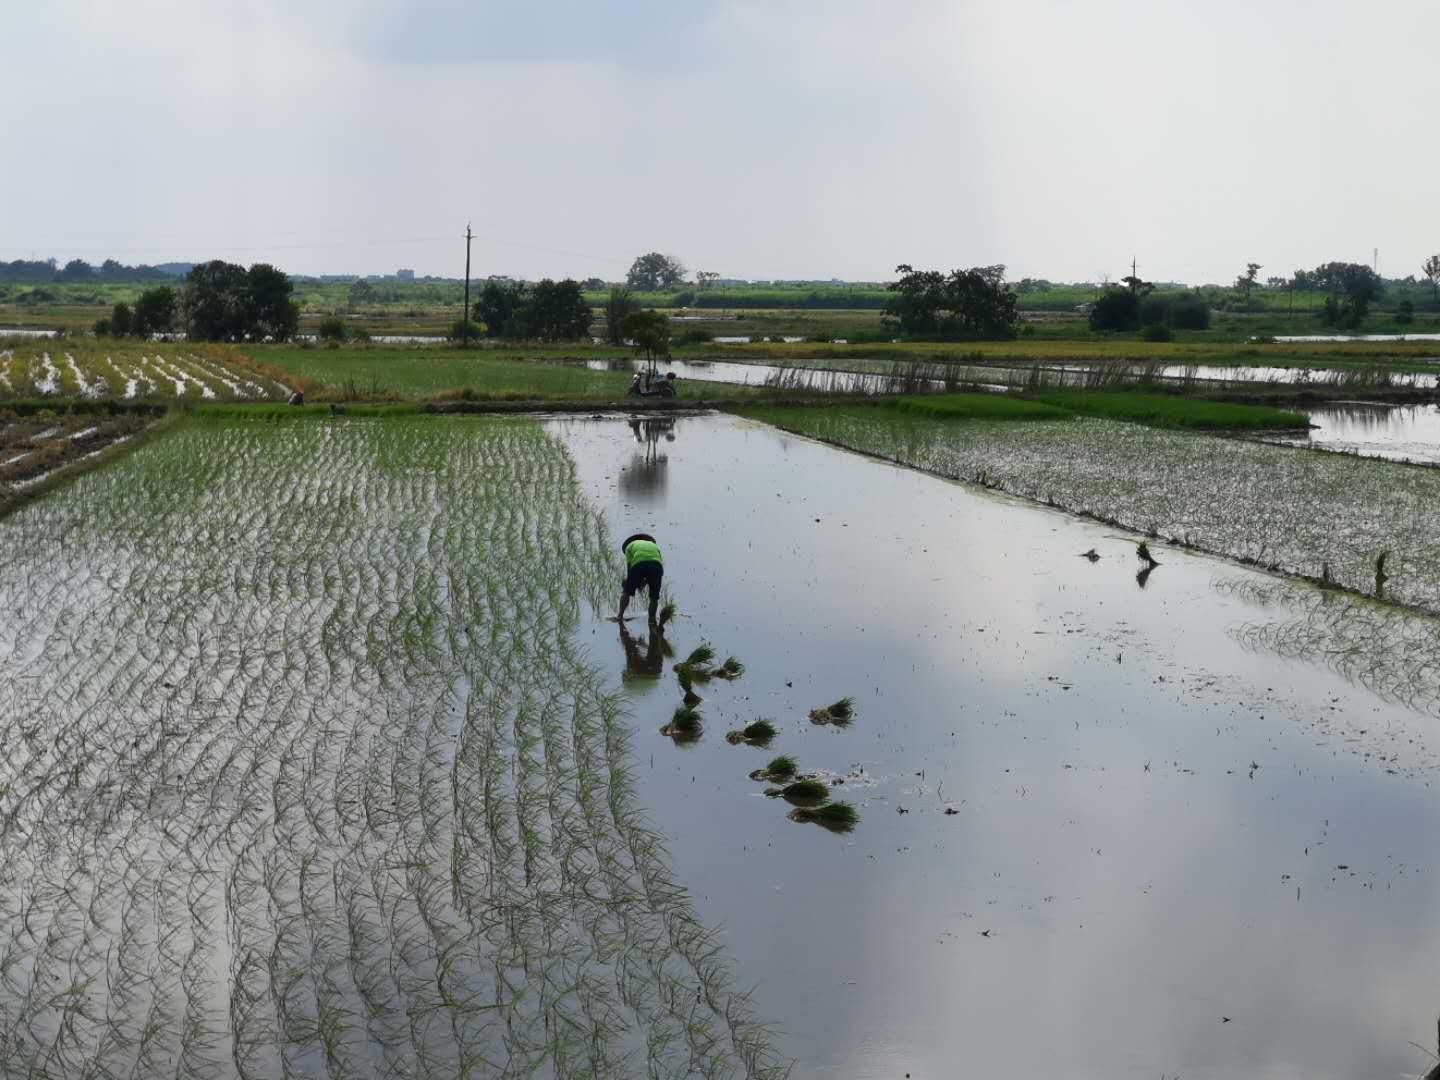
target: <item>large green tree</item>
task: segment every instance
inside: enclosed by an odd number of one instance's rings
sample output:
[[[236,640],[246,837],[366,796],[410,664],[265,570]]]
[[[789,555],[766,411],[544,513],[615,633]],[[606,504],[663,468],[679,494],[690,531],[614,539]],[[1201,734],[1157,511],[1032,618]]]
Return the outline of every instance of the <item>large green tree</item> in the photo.
[[[558,281],[545,279],[534,284],[499,282],[487,282],[473,308],[474,316],[485,323],[489,335],[495,337],[549,341],[574,340],[588,336],[593,315],[579,283],[571,278]]]
[[[668,356],[670,350],[669,319],[661,312],[651,310],[633,312],[626,316],[622,324],[622,329],[626,338],[632,342],[634,347],[645,354],[647,361]]]
[[[1440,301],[1440,253],[1429,257],[1422,265],[1422,272],[1432,287],[1432,302]]]
[[[194,340],[231,341],[289,340],[298,328],[299,308],[291,298],[293,287],[287,275],[269,264],[256,264],[248,270],[238,265],[215,260],[193,267],[187,278],[182,299],[187,335]]]
[[[166,285],[145,290],[137,299],[134,306],[131,330],[136,336],[147,337],[157,333],[166,333],[172,329],[177,304],[175,291]]]
[[[1017,296],[1004,282],[1004,265],[994,265],[942,273],[938,271],[918,271],[906,263],[896,267],[900,278],[887,286],[892,294],[883,311],[882,324],[912,335],[971,338],[1002,338],[1014,336],[1017,322]]]
[[[247,273],[251,323],[247,336],[254,340],[272,339],[276,341],[285,341],[293,337],[298,328],[299,308],[292,298],[293,286],[287,275],[270,264],[254,264]]]
[[[625,339],[624,321],[631,314],[640,311],[640,304],[630,289],[624,286],[616,286],[610,290],[605,306],[606,333],[608,341],[613,345],[622,345]]]
[[[626,284],[635,289],[651,291],[673,287],[684,280],[686,272],[685,268],[677,257],[656,252],[651,252],[636,258],[627,274]]]

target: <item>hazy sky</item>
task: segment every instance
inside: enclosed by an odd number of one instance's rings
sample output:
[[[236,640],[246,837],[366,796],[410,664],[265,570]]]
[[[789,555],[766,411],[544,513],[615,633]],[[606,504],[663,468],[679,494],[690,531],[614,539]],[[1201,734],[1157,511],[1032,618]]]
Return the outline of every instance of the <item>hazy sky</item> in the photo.
[[[1,0],[9,92],[0,119],[0,257],[265,260],[297,273],[462,273],[464,224],[474,222],[474,273],[620,278],[635,255],[656,248],[728,277],[887,279],[898,262],[944,267],[1006,262],[1012,278],[1118,279],[1136,254],[1146,279],[1230,281],[1249,259],[1265,264],[1262,277],[1333,259],[1367,261],[1378,246],[1382,274],[1404,276],[1440,246],[1440,64],[1440,5],[1431,0],[1212,0],[1191,2],[844,0],[553,2],[542,0],[126,0]]]

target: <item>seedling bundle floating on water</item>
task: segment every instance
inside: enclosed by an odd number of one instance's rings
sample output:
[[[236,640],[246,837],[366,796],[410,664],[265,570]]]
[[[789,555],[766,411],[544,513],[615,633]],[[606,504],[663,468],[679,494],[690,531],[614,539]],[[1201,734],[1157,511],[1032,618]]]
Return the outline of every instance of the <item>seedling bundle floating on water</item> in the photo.
[[[726,658],[722,665],[710,673],[716,677],[726,679],[734,679],[740,677],[744,672],[744,665],[732,656]]]
[[[792,779],[798,770],[798,765],[794,758],[788,755],[780,755],[770,761],[764,768],[750,773],[750,778],[757,781],[786,782]]]
[[[727,741],[736,744],[743,742],[753,745],[767,745],[777,734],[775,727],[768,720],[760,719],[749,724],[744,729],[728,732],[726,736]]]
[[[710,679],[716,673],[712,667],[715,655],[714,650],[709,644],[702,644],[691,651],[685,660],[675,665],[674,669],[685,681],[698,682]]]
[[[813,723],[823,725],[832,724],[843,727],[848,725],[854,718],[854,707],[853,698],[847,696],[826,707],[813,710],[809,713],[809,720]]]
[[[696,741],[704,731],[699,711],[695,707],[683,705],[675,709],[670,721],[660,729],[660,733],[681,742]]]

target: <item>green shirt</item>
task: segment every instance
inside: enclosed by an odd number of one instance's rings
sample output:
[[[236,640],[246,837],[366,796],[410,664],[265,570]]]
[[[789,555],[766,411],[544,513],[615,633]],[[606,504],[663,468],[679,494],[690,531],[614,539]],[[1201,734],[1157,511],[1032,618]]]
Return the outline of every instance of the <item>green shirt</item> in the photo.
[[[627,562],[627,567],[632,568],[639,563],[650,561],[662,563],[660,551],[657,544],[652,541],[636,539],[626,545],[624,551]]]

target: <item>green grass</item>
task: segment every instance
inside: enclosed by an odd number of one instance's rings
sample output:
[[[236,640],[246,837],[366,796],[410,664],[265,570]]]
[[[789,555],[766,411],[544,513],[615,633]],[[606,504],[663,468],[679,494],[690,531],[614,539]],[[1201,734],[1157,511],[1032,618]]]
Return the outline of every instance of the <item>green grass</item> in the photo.
[[[888,407],[918,415],[943,419],[1032,420],[1060,419],[1071,415],[1070,411],[1055,405],[994,393],[956,393],[928,396],[905,396],[886,403]]]
[[[1068,413],[1141,423],[1157,427],[1225,430],[1303,428],[1309,423],[1302,414],[1262,406],[1214,402],[1195,398],[1119,391],[1075,391],[1049,391],[1033,396],[1034,401]]]
[[[625,350],[600,350],[578,345],[567,348],[477,349],[466,350],[424,346],[329,347],[252,346],[246,350],[256,358],[317,385],[315,399],[428,399],[463,396],[476,400],[623,400],[631,379],[631,371],[590,370],[581,363],[563,362],[568,358],[629,358]],[[758,389],[679,379],[678,398],[693,399],[756,394]]]

